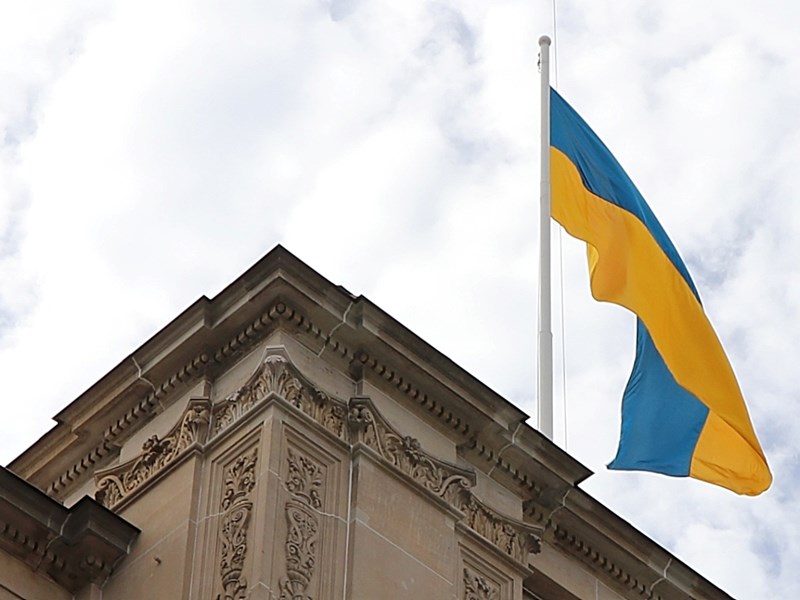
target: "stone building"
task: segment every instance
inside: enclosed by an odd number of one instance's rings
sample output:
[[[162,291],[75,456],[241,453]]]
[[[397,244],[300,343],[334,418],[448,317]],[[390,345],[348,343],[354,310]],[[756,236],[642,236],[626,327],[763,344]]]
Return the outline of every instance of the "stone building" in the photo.
[[[214,298],[198,300],[57,415],[57,425],[0,473],[0,598],[108,600],[158,599],[403,600],[658,599],[727,598],[726,594],[580,489],[580,484],[591,472],[527,424],[527,415],[460,368],[366,299],[328,281],[279,246]]]

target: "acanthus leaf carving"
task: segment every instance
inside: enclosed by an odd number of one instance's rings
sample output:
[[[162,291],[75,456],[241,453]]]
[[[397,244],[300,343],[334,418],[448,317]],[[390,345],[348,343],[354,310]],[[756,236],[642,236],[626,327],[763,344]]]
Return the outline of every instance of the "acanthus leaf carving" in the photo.
[[[313,600],[306,593],[314,573],[314,568],[316,561],[316,547],[319,528],[318,518],[303,502],[289,501],[286,505],[287,537],[285,548],[286,554],[287,572],[286,576],[282,577],[279,585],[280,593],[279,600]]]
[[[487,540],[517,562],[525,565],[529,554],[541,552],[541,529],[509,518],[500,514],[482,502],[472,493],[468,491],[459,495],[456,500],[456,505],[464,514],[466,523],[473,531]]]
[[[323,392],[306,380],[288,359],[281,348],[271,348],[259,368],[246,383],[212,408],[212,437],[221,433],[271,394],[275,394],[351,445],[361,443],[414,482],[463,514],[466,525],[517,562],[525,564],[529,553],[540,552],[541,530],[503,516],[481,502],[471,491],[476,482],[475,470],[461,467],[435,457],[423,449],[418,439],[398,432],[379,412],[368,397],[353,397],[347,405]],[[316,542],[317,511],[321,506],[321,498],[312,477],[314,462],[288,449],[289,469],[286,486],[293,498],[286,506],[288,533],[286,551],[289,574],[281,580],[281,600],[308,600],[304,594],[310,580],[310,569],[299,566],[306,564]]]
[[[226,469],[220,506],[222,513],[219,532],[221,544],[221,549],[219,562],[222,593],[217,595],[217,600],[242,600],[246,598],[247,580],[243,573],[247,549],[247,535],[253,504],[250,496],[256,482],[255,475],[258,454],[256,447],[249,452],[240,456]]]
[[[286,486],[290,494],[315,509],[321,508],[322,504],[321,493],[323,481],[323,473],[321,468],[307,456],[294,452],[291,448],[287,448],[288,472]]]
[[[96,483],[95,499],[106,507],[114,507],[132,494],[155,476],[170,467],[181,456],[194,445],[206,443],[210,419],[210,401],[205,398],[190,399],[186,409],[180,419],[163,438],[156,435],[149,437],[142,446],[142,453],[136,458],[106,470],[98,471],[95,477]]]
[[[317,543],[320,525],[318,512],[322,507],[322,500],[324,473],[323,468],[306,456],[287,447],[288,473],[286,483],[286,488],[291,497],[286,503],[285,510],[287,525],[287,534],[285,546],[285,553],[287,574],[279,581],[280,596],[278,600],[312,600],[307,591],[312,579],[317,558]]]
[[[499,593],[498,587],[480,574],[465,566],[463,572],[464,594],[464,600],[497,600]]]
[[[275,394],[317,422],[340,439],[346,440],[346,408],[343,402],[330,396],[318,389],[306,379],[286,357],[281,349],[275,347],[266,357],[257,370],[244,384],[213,407],[213,417],[212,436],[216,436],[236,422],[256,405],[271,394]]]
[[[422,449],[420,442],[416,438],[402,435],[386,422],[367,397],[359,397],[351,399],[348,417],[352,434],[353,442],[361,442],[424,488],[435,495],[448,501],[453,496],[474,486],[475,482],[475,472],[457,466],[432,456]]]

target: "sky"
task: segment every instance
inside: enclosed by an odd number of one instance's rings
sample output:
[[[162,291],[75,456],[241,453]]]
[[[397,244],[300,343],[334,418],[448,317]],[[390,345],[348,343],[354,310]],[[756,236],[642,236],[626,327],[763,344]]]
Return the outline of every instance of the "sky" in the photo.
[[[268,2],[36,0],[0,4],[0,370],[3,380],[0,462],[7,464],[53,425],[51,417],[201,295],[213,296],[279,242],[330,280],[366,297],[505,397],[535,416],[539,120],[538,37],[553,37],[552,82],[604,140],[642,192],[686,262],[739,380],[776,481],[764,495],[750,499],[695,480],[605,470],[617,447],[620,400],[634,357],[635,318],[621,308],[590,299],[584,246],[553,225],[556,382],[555,441],[596,473],[580,486],[733,596],[742,599],[800,598],[800,464],[795,440],[800,439],[800,375],[794,343],[800,336],[800,168],[800,3],[786,1],[574,1],[276,0]]]

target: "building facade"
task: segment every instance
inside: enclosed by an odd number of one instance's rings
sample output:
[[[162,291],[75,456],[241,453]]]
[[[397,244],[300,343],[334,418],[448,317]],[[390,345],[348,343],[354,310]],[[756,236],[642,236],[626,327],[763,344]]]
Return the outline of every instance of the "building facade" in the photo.
[[[202,297],[56,416],[57,425],[0,474],[0,598],[283,600],[507,600],[724,598],[728,596],[579,488],[589,471],[530,426],[524,413],[453,363],[366,299],[331,283],[279,246],[211,300]]]

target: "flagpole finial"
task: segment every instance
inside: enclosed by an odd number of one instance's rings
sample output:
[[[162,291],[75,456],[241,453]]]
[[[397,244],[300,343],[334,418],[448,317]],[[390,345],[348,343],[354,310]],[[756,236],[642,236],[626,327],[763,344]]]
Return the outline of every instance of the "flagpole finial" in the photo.
[[[550,37],[546,35],[542,35],[539,39],[539,45],[541,46],[545,45],[549,46],[551,43],[551,39]]]

